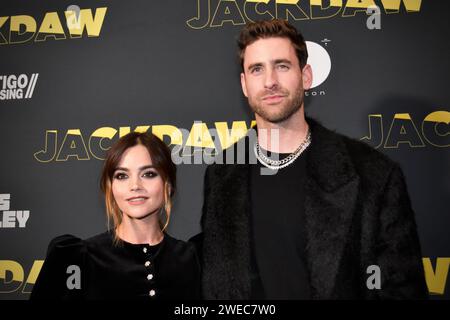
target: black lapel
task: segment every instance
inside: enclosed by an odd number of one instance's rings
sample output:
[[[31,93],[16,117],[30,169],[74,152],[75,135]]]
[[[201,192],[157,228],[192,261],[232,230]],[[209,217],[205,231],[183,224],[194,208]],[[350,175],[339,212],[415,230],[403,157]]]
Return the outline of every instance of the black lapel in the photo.
[[[337,273],[353,215],[359,183],[359,179],[352,164],[342,138],[326,129],[313,120],[308,119],[312,132],[312,141],[307,160],[307,184],[305,191],[306,252],[312,293],[312,297],[321,299],[332,298]],[[206,246],[209,258],[207,262],[212,268],[205,272],[206,280],[214,289],[215,294],[208,298],[237,299],[248,299],[250,292],[250,257],[251,253],[250,240],[250,216],[251,212],[250,195],[250,168],[248,164],[224,165],[217,166],[212,180],[216,182],[212,191],[211,204],[215,203],[215,208],[210,208],[210,221],[205,221],[209,232],[205,233],[205,243],[215,243],[219,246]]]
[[[208,216],[207,220],[203,221],[204,239],[205,269],[203,273],[205,289],[208,294],[207,299],[249,299],[251,287],[250,272],[250,259],[251,255],[250,242],[250,192],[249,188],[250,178],[250,167],[248,163],[243,164],[215,165],[211,174],[215,175],[210,180],[215,182],[210,186],[210,199],[207,204]]]
[[[307,185],[305,189],[306,252],[312,293],[313,298],[322,299],[329,299],[333,297],[335,282],[344,248],[346,243],[355,207],[359,184],[359,180],[348,153],[342,137],[326,129],[313,120],[308,119],[312,134],[312,141],[307,159]]]

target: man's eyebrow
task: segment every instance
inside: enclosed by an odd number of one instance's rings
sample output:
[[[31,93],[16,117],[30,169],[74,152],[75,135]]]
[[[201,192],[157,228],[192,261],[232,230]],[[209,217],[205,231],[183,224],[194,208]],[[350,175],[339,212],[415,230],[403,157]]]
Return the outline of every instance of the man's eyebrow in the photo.
[[[282,59],[277,59],[271,60],[271,64],[278,64],[283,63],[287,64],[292,65],[292,63],[291,61],[287,59],[281,58]],[[257,67],[263,66],[263,63],[261,62],[255,62],[257,63],[250,64],[247,68],[247,70],[251,70],[252,68]]]
[[[288,64],[292,64],[292,62],[290,60],[286,59],[277,59],[273,60],[274,65],[275,64],[284,63]]]

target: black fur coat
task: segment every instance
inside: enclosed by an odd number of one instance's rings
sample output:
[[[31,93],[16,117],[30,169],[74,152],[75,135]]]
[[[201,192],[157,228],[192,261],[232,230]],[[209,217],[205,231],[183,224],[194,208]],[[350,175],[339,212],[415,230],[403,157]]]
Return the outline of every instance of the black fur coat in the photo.
[[[307,184],[305,190],[305,206],[306,252],[312,299],[419,299],[427,297],[420,247],[415,220],[402,171],[398,165],[379,152],[365,144],[330,131],[311,119],[307,119],[312,133],[312,142],[307,159]],[[202,223],[203,234],[200,246],[203,271],[202,280],[203,294],[206,299],[248,299],[250,295],[250,220],[251,205],[249,185],[251,167],[247,164],[213,164],[208,167],[205,175]],[[379,265],[381,273],[381,289],[368,290],[366,282],[370,275],[365,271],[369,265]]]

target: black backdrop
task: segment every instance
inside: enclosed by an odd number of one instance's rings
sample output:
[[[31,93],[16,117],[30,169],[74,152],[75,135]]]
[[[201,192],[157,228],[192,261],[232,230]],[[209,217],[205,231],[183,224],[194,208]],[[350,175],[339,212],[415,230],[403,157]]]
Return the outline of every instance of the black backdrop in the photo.
[[[163,134],[164,141],[176,145],[180,143],[174,134],[183,128],[192,132],[193,138],[181,143],[196,146],[191,152],[209,152],[208,135],[202,129],[228,128],[249,127],[252,118],[240,89],[239,68],[236,62],[236,38],[243,24],[251,19],[278,17],[287,19],[302,31],[311,50],[313,68],[317,79],[323,71],[323,81],[309,92],[306,100],[307,114],[318,119],[329,128],[367,142],[400,163],[405,173],[420,233],[429,289],[434,298],[449,298],[447,275],[450,260],[449,172],[450,121],[448,84],[449,60],[449,5],[447,1],[394,0],[374,1],[381,8],[378,16],[368,14],[354,1],[266,1],[260,4],[240,0],[90,1],[44,1],[22,2],[1,0],[0,10],[0,299],[27,299],[40,268],[50,239],[60,234],[71,233],[83,238],[103,231],[106,227],[103,202],[98,186],[103,153],[120,135],[137,128]],[[200,231],[204,164],[178,164],[179,188],[169,233],[185,240]],[[367,19],[374,24],[379,23],[380,29],[368,29]],[[363,1],[361,7],[373,1]],[[204,136],[194,137],[200,131]]]

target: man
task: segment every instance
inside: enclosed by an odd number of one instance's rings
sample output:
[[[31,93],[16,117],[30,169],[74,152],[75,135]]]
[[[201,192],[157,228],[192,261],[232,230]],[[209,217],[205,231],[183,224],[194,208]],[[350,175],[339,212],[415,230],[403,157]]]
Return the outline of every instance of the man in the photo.
[[[304,91],[312,86],[312,69],[307,63],[307,49],[303,38],[294,27],[281,19],[248,24],[242,31],[238,42],[242,69],[241,78],[242,89],[256,118],[258,139],[256,143],[249,143],[248,150],[258,158],[257,164],[213,164],[208,167],[205,175],[204,202],[202,221],[203,239],[201,247],[203,271],[203,294],[206,299],[330,299],[425,298],[427,293],[416,226],[403,175],[399,166],[377,151],[362,143],[330,131],[311,119],[304,117]],[[261,169],[274,170],[274,174],[261,174]],[[276,134],[278,138],[274,144],[270,136]]]

